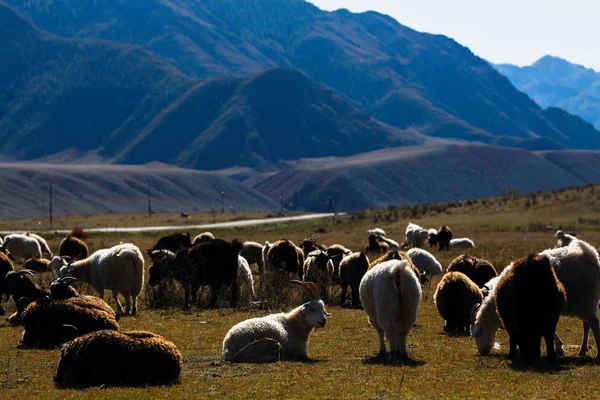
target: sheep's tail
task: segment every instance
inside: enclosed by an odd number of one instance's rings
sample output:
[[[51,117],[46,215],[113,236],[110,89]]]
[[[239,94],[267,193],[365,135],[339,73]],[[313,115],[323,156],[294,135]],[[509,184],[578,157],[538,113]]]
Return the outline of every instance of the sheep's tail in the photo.
[[[143,287],[144,283],[144,259],[140,251],[137,247],[130,247],[119,250],[117,256],[125,255],[123,256],[129,257],[134,268],[134,277],[141,276],[139,283],[135,279],[132,289],[132,295],[137,296],[141,291]]]

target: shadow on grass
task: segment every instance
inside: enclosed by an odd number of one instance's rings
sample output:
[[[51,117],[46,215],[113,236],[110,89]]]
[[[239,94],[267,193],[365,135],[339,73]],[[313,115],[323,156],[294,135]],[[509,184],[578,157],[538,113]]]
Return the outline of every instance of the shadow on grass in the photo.
[[[547,357],[542,357],[540,361],[534,364],[526,364],[520,355],[514,362],[509,359],[508,355],[502,354],[493,354],[486,356],[481,356],[479,357],[495,360],[513,370],[524,372],[531,372],[543,374],[553,374],[570,370],[575,367],[590,365],[600,365],[600,361],[590,357],[582,358],[577,356],[559,357],[556,364],[549,364]]]
[[[363,358],[362,363],[368,365],[385,365],[394,367],[395,366],[404,366],[417,367],[425,365],[425,361],[412,359],[411,358],[403,360],[393,364],[389,363],[387,354],[382,354],[379,353]]]

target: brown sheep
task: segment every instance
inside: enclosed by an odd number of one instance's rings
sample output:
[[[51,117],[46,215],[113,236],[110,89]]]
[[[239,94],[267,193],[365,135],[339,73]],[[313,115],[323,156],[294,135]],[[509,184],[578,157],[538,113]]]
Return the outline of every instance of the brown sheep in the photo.
[[[326,252],[328,247],[324,245],[317,242],[317,239],[313,238],[307,238],[303,240],[299,246],[302,250],[305,258],[307,258],[309,253],[319,250]]]
[[[62,240],[59,247],[59,256],[66,256],[71,257],[72,260],[75,261],[87,258],[89,256],[89,252],[88,247],[85,242],[78,238],[73,236],[68,236]]]
[[[339,266],[343,258],[348,255],[352,254],[352,251],[345,247],[339,244],[335,244],[327,248],[327,253],[332,259],[334,266],[334,271],[332,279],[337,282],[339,281]]]
[[[449,250],[449,245],[451,240],[453,236],[452,230],[447,226],[443,224],[438,230],[436,237],[439,248],[439,250]]]
[[[480,259],[474,256],[464,254],[455,258],[450,264],[447,269],[447,272],[455,271],[456,272],[461,272],[468,276],[477,286],[481,288],[491,279],[497,276],[497,273],[494,267],[488,260]]]
[[[301,281],[303,278],[304,255],[302,250],[291,241],[286,239],[282,239],[275,242],[268,250],[266,259],[267,263],[264,268],[268,271],[286,271],[292,274],[297,274]]]
[[[61,357],[54,380],[59,386],[68,387],[92,387],[104,385],[111,386],[135,386],[172,384],[179,380],[183,362],[181,354],[173,343],[153,333],[141,331],[121,332],[103,330],[79,337],[63,346],[61,350]]]
[[[182,232],[184,233],[176,233],[162,237],[156,243],[152,248],[147,250],[149,256],[153,251],[158,250],[168,250],[174,252],[176,252],[181,249],[186,249],[192,247],[192,242],[188,233]]]
[[[517,355],[517,345],[520,349],[527,364],[539,361],[540,353],[541,338],[543,337],[546,344],[548,361],[552,364],[556,362],[554,339],[557,324],[566,302],[566,293],[562,284],[558,279],[547,256],[538,254],[529,256],[515,261],[511,270],[501,278],[496,289],[495,298],[498,312],[509,337],[510,346],[509,357],[514,361]]]
[[[49,260],[41,258],[39,259],[30,259],[26,260],[23,266],[23,269],[31,270],[36,272],[38,273],[42,273],[51,271],[50,267],[49,269],[50,260]]]
[[[367,256],[363,253],[352,253],[352,254],[345,256],[340,263],[339,268],[340,280],[340,284],[342,291],[340,301],[340,305],[342,308],[345,304],[345,300],[348,286],[350,286],[352,293],[352,307],[358,307],[360,298],[359,293],[359,288],[361,280],[369,268],[369,261]]]
[[[379,234],[375,232],[368,232],[368,243],[365,249],[365,253],[384,253],[389,252],[390,248],[389,244],[381,239]]]
[[[437,287],[433,298],[439,313],[445,322],[444,327],[444,331],[451,334],[469,334],[470,320],[471,311],[476,304],[480,304],[483,300],[484,294],[480,288],[467,276],[460,272],[449,272],[443,276]]]
[[[368,269],[370,270],[377,265],[383,262],[393,260],[404,260],[408,262],[416,276],[418,277],[421,283],[425,283],[429,281],[425,274],[422,274],[414,264],[412,260],[408,254],[402,251],[396,250],[391,250],[382,256],[371,262]]]

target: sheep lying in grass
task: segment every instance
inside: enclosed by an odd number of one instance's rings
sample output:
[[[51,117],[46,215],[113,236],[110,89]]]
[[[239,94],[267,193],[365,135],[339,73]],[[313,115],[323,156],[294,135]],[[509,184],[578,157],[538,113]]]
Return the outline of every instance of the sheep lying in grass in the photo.
[[[51,270],[49,266],[51,261],[46,259],[41,258],[39,259],[30,259],[26,260],[23,266],[23,269],[26,269],[34,271],[38,273],[41,273],[50,272]]]
[[[361,280],[369,268],[369,261],[367,256],[363,253],[352,253],[352,254],[345,256],[340,263],[340,284],[342,291],[340,298],[340,305],[342,308],[345,304],[345,300],[348,286],[350,286],[352,293],[352,307],[358,307],[360,298],[359,295],[359,289]]]
[[[583,337],[578,356],[585,357],[588,350],[588,340],[589,328],[591,327],[597,344],[600,343],[600,326],[597,314],[598,305],[600,301],[600,262],[597,251],[585,241],[575,240],[565,247],[545,250],[539,255],[548,257],[558,279],[564,287],[567,297],[565,306],[561,314],[576,317],[583,321]],[[496,309],[496,301],[495,294],[499,286],[496,285],[480,306],[476,308],[471,326],[471,334],[475,339],[478,350],[481,354],[489,354],[494,344],[496,332],[501,325],[501,321]],[[555,341],[556,352],[559,356],[564,353],[562,342],[556,334]],[[500,280],[509,273],[514,263],[504,269],[500,276]],[[600,351],[596,357],[600,360]]]
[[[463,273],[469,277],[477,286],[481,288],[493,278],[497,276],[497,272],[492,264],[486,260],[469,255],[464,254],[455,258],[448,267],[447,271],[449,272],[454,271]]]
[[[173,343],[153,333],[140,331],[122,332],[103,330],[79,337],[61,347],[61,357],[54,380],[59,386],[70,387],[125,386],[160,385],[176,383],[179,379],[183,363],[181,354]]]
[[[53,257],[53,254],[48,245],[46,240],[42,237],[34,233],[27,232],[23,235],[34,238],[39,243],[42,255],[42,257],[51,258]]]
[[[59,248],[59,256],[64,257],[69,257],[73,260],[78,260],[87,258],[89,256],[89,252],[88,247],[84,241],[76,237],[72,236],[66,236],[61,242]]]
[[[9,272],[14,271],[14,267],[11,261],[8,256],[4,253],[0,251],[0,315],[4,315],[5,311],[1,304],[2,300],[2,294],[3,296],[2,288],[4,284],[4,280],[6,279],[6,276]]]
[[[69,263],[65,257],[54,258],[51,264],[56,262],[64,264],[60,267],[60,277],[69,276],[90,284],[99,294],[100,299],[104,297],[104,290],[111,290],[117,307],[117,315],[130,314],[135,315],[137,311],[137,298],[143,286],[144,278],[144,260],[139,248],[132,244],[126,243],[106,249],[98,250],[88,258]],[[124,311],[118,297],[119,293],[124,296],[126,306]]]
[[[455,239],[450,240],[449,245],[449,249],[472,248],[476,247],[472,239],[466,238],[457,238]]]
[[[7,250],[12,258],[16,260],[23,260],[31,258],[37,259],[42,257],[42,251],[39,243],[35,238],[20,234],[13,234],[5,237],[4,242],[1,247],[2,250]]]
[[[315,284],[311,282],[302,282],[294,280],[293,283],[302,287],[308,295],[310,300],[302,305],[287,313],[280,313],[258,318],[253,318],[239,323],[232,327],[226,335],[223,342],[223,360],[235,362],[275,362],[281,359],[307,359],[309,337],[315,328],[324,328],[326,324],[326,317],[331,315],[325,310],[325,304],[319,298],[318,290]]]
[[[27,303],[20,302],[22,298],[26,298],[30,301],[47,298],[49,296],[49,292],[41,287],[31,280],[30,276],[34,275],[37,272],[29,270],[21,270],[8,272],[0,288],[0,295],[12,296],[16,307],[17,311],[10,316],[8,320],[11,325],[17,325],[22,323],[22,313]]]
[[[481,303],[484,298],[484,293],[471,279],[461,272],[449,272],[443,276],[436,289],[433,298],[438,311],[445,322],[444,327],[444,331],[451,334],[469,334],[470,319],[471,311],[475,305]]]
[[[407,251],[407,254],[411,259],[413,263],[422,274],[432,275],[436,275],[442,273],[443,268],[439,262],[432,254],[425,250],[420,248],[412,248]]]
[[[513,267],[500,279],[495,292],[495,297],[498,313],[510,338],[510,350],[509,355],[512,361],[516,360],[518,345],[527,364],[539,361],[540,357],[540,343],[543,335],[546,345],[549,363],[556,363],[556,354],[553,342],[559,317],[565,305],[566,297],[563,285],[559,282],[547,256],[543,255],[525,257],[515,261]]]
[[[408,359],[406,342],[409,331],[415,325],[418,306],[421,300],[421,288],[418,277],[413,271],[408,261],[391,260],[382,263],[369,270],[362,278],[359,289],[361,302],[369,322],[377,331],[379,339],[380,355],[384,355],[386,351],[384,339],[384,332],[390,347],[389,362],[396,362]]]
[[[557,239],[557,243],[556,248],[568,246],[572,241],[577,240],[577,237],[573,235],[566,233],[565,234],[562,230],[558,230],[555,234],[555,236]]]

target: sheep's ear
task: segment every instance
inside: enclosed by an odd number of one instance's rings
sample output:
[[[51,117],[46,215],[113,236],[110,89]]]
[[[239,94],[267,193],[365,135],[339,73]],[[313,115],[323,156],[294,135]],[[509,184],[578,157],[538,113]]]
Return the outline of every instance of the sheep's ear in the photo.
[[[73,257],[67,256],[62,256],[62,258],[66,263],[67,261],[67,264],[71,263],[73,259],[71,258]]]

